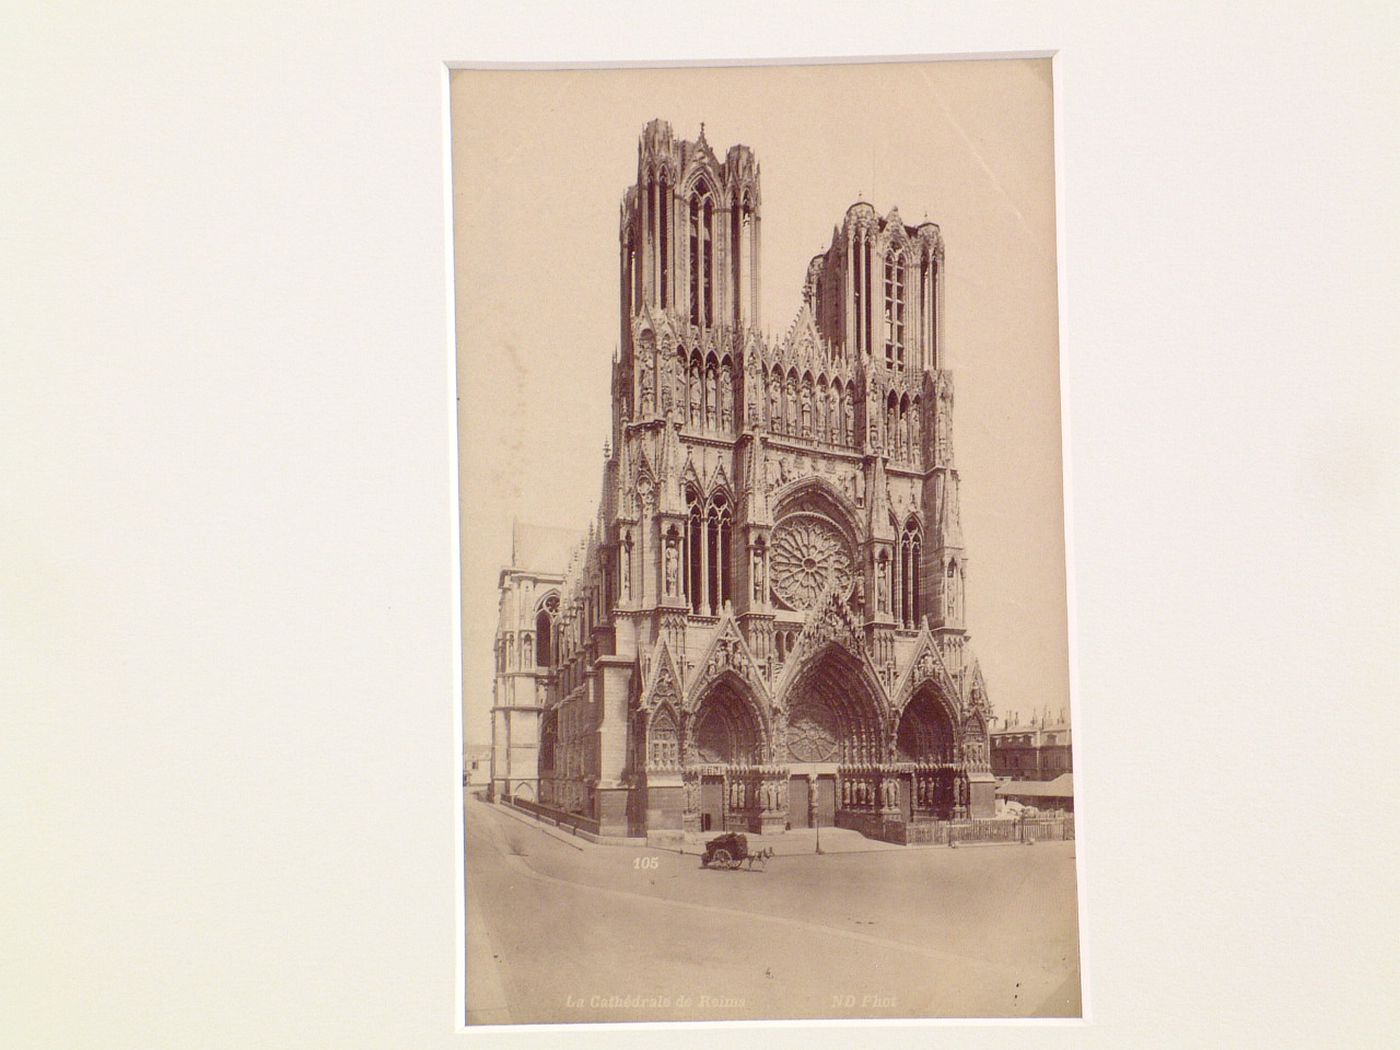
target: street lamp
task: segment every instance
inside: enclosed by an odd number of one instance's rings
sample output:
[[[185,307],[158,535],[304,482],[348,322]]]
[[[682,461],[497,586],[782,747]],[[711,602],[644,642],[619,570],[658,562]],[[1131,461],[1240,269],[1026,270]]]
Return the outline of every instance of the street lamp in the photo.
[[[816,841],[815,854],[822,854],[820,843],[820,808],[818,804],[818,792],[819,778],[812,780],[812,790],[809,796],[809,807],[811,811],[812,822],[816,830]]]

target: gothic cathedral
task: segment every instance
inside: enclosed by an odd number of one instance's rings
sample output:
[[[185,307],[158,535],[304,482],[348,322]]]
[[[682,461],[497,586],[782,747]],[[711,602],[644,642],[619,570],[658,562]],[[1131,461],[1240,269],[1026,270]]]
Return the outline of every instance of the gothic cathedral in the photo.
[[[704,139],[678,141],[665,121],[653,120],[639,140],[636,184],[624,193],[620,220],[621,349],[612,366],[612,424],[598,517],[565,565],[514,565],[503,573],[493,718],[493,792],[563,813],[602,836],[637,836],[657,830],[777,832],[821,823],[901,843],[925,840],[934,822],[992,815],[994,782],[988,764],[989,699],[963,620],[968,567],[959,520],[952,376],[943,366],[943,240],[935,223],[911,226],[862,202],[852,205],[806,272],[798,315],[782,338],[771,343],[759,334],[761,215],[760,169],[749,147],[733,145],[721,159]]]

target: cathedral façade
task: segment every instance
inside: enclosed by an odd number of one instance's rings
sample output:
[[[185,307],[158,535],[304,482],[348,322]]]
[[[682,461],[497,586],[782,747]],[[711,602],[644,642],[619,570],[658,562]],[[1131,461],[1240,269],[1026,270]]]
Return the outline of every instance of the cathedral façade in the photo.
[[[612,369],[613,416],[597,519],[565,562],[533,565],[518,539],[512,566],[502,572],[493,709],[492,792],[571,814],[603,835],[640,835],[652,830],[780,830],[834,824],[897,843],[922,840],[934,821],[992,815],[994,782],[988,763],[989,699],[964,621],[967,561],[959,520],[951,374],[943,366],[944,245],[937,224],[909,225],[862,202],[851,205],[806,273],[797,317],[780,341],[759,334],[760,169],[749,147],[734,145],[720,158],[705,140],[676,140],[667,122],[651,121],[639,141],[636,183],[624,193],[620,220],[621,347]]]

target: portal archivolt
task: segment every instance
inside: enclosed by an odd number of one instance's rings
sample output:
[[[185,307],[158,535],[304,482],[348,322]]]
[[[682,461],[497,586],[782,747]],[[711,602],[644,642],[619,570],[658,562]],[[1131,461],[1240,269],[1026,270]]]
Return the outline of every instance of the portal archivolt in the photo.
[[[912,697],[900,715],[896,736],[896,751],[898,760],[922,762],[952,762],[954,757],[954,728],[947,707],[931,682],[923,685]]]
[[[881,728],[881,704],[857,656],[836,644],[831,644],[813,657],[788,690],[789,706],[787,744],[790,760],[798,762],[874,763],[883,759],[885,744]]]
[[[751,765],[765,761],[767,756],[767,733],[751,698],[747,697],[731,677],[727,676],[715,682],[698,704],[691,722],[688,761],[701,764]]]

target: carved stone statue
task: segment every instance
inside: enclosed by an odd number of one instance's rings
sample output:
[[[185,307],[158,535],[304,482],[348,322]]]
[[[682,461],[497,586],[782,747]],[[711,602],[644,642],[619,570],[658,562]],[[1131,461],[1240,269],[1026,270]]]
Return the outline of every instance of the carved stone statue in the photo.
[[[843,399],[844,403],[844,440],[846,445],[850,446],[854,445],[854,407],[852,398],[848,396]]]
[[[669,353],[662,353],[661,358],[661,373],[659,382],[660,394],[659,398],[661,414],[669,419],[671,413],[673,401],[673,394],[675,383],[675,358]]]
[[[805,438],[810,438],[812,434],[812,396],[810,388],[804,385],[800,393],[801,415],[801,435]]]
[[[882,559],[877,565],[876,576],[877,598],[877,607],[879,612],[884,613],[888,611],[888,597],[889,593],[888,580],[888,561]]]
[[[701,421],[702,379],[699,365],[693,365],[690,371],[689,396],[689,421],[692,426],[699,426]]]
[[[765,551],[761,548],[756,548],[753,554],[753,568],[752,572],[753,582],[753,602],[763,602],[766,594]]]
[[[621,573],[621,592],[624,599],[631,599],[631,545],[629,540],[622,545],[620,553]]]
[[[770,381],[769,394],[769,429],[775,433],[779,433],[783,430],[781,399],[781,382],[775,374]]]
[[[677,595],[678,557],[677,551],[673,541],[667,541],[665,555],[665,587],[667,596],[673,596]]]
[[[733,383],[733,377],[730,367],[726,366],[721,370],[720,382],[721,424],[723,428],[727,430],[732,429],[734,424]]]
[[[674,380],[675,380],[675,415],[681,422],[685,421],[687,412],[689,375],[686,355],[683,348],[679,348],[676,355]]]
[[[911,450],[911,458],[916,464],[922,461],[922,455],[920,425],[920,410],[917,402],[911,405],[909,431]]]
[[[716,425],[718,406],[718,384],[715,370],[712,365],[706,372],[705,403],[705,411],[706,425],[713,430]]]
[[[938,464],[945,465],[949,463],[952,453],[950,420],[952,409],[951,388],[945,385],[942,390],[936,407],[935,422],[936,453]]]
[[[641,415],[648,418],[653,412],[654,365],[651,354],[645,345],[639,354],[640,372],[640,393]]]

